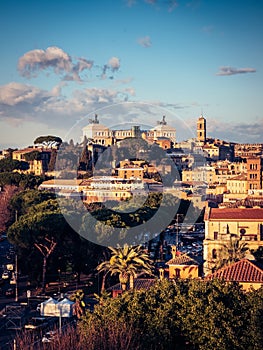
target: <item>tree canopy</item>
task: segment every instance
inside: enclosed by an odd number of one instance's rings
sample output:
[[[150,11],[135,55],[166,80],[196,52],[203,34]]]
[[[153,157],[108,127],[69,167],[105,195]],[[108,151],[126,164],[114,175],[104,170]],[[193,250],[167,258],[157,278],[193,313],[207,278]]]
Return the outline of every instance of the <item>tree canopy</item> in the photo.
[[[147,290],[144,289],[129,291],[116,298],[104,298],[100,305],[96,306],[93,313],[87,313],[80,324],[81,334],[85,340],[84,344],[91,350],[100,349],[128,349],[132,348],[140,350],[144,349],[163,350],[171,349],[192,350],[261,350],[263,339],[262,329],[263,295],[263,288],[256,291],[245,292],[242,288],[235,283],[228,283],[217,280],[206,281],[200,280],[179,280],[175,282],[167,280],[159,281]],[[129,340],[130,346],[126,346]]]
[[[47,147],[51,147],[53,145],[60,145],[62,143],[62,139],[60,137],[49,135],[45,136],[41,136],[37,137],[34,141],[34,144],[42,144]]]
[[[28,163],[23,161],[16,160],[9,158],[4,158],[0,160],[0,173],[9,172],[11,172],[15,170],[27,170],[29,167]]]

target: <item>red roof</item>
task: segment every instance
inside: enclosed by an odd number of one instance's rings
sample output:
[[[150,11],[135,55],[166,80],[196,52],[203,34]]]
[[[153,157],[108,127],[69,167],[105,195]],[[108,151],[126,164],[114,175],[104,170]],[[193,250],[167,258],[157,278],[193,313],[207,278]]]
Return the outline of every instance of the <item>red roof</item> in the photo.
[[[243,259],[239,261],[230,265],[224,267],[205,277],[205,279],[212,279],[216,278],[223,279],[226,281],[246,282],[257,283],[263,283],[263,271],[260,267],[256,266],[253,262],[247,259]]]
[[[187,255],[186,254],[182,254],[178,256],[169,260],[167,263],[167,265],[199,265],[199,263],[198,262]]]
[[[263,221],[263,208],[209,208],[210,210],[206,212],[205,219],[206,220],[235,220],[233,221],[240,220],[238,221],[243,220],[243,221],[248,220],[253,220],[251,221],[258,220]]]

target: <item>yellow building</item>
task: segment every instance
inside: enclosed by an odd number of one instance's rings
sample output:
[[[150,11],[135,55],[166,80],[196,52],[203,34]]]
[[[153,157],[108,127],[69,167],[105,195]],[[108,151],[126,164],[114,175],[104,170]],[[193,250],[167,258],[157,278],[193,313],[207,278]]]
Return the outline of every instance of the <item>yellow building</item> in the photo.
[[[120,201],[128,199],[135,195],[141,195],[145,188],[144,183],[139,179],[126,179],[113,176],[96,176],[82,181],[80,185],[83,195],[83,201],[87,203],[98,202],[104,202],[108,200]]]
[[[28,163],[29,167],[27,170],[16,170],[16,171],[27,174],[42,175],[48,170],[48,164],[50,159],[51,151],[47,150],[48,149],[43,150],[40,148],[35,148],[30,147],[19,150],[15,150],[12,154],[12,157],[14,160],[23,161]],[[37,152],[37,155],[36,159],[28,160],[27,159],[27,155],[28,155],[33,152]]]
[[[205,221],[205,238],[203,243],[204,247],[204,273],[207,274],[211,273],[215,267],[216,261],[220,254],[220,250],[226,245],[229,245],[233,239],[240,240],[245,243],[247,243],[248,248],[256,250],[258,247],[263,246],[263,208],[254,207],[250,208],[244,207],[212,208],[208,207],[206,209],[204,221]]]
[[[183,254],[178,252],[178,256],[176,253],[176,246],[172,246],[172,259],[171,259],[166,263],[169,267],[169,277],[170,279],[179,278],[183,279],[190,278],[195,278],[199,277],[199,263],[195,260],[189,257],[187,254]]]
[[[172,146],[172,141],[167,137],[158,137],[155,141],[155,143],[159,145],[162,149],[170,149]]]
[[[234,151],[235,157],[239,157],[244,158],[250,157],[261,156],[263,153],[263,144],[261,143],[258,143],[254,144],[235,144],[234,147]]]
[[[124,179],[143,179],[144,169],[141,167],[137,167],[133,165],[128,165],[118,168],[115,169],[118,177]]]
[[[182,181],[191,183],[192,182],[203,182],[208,184],[212,184],[215,180],[215,170],[213,167],[207,166],[203,166],[205,167],[197,167],[193,169],[184,169],[182,172]]]
[[[213,159],[219,159],[220,149],[219,145],[211,144],[207,144],[203,146],[203,150],[206,156]]]
[[[242,175],[239,175],[229,179],[227,179],[227,191],[231,194],[247,194],[247,176],[244,174],[240,174]]]

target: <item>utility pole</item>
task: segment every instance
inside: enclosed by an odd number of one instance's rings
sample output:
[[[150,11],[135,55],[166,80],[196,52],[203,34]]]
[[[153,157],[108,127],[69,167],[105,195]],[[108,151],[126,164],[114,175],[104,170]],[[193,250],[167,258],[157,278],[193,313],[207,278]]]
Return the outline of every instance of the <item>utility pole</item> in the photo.
[[[17,252],[16,250],[15,261],[15,301],[18,302],[18,259]],[[15,212],[15,219],[17,222],[17,209]]]
[[[176,214],[176,248],[178,248],[179,242],[179,217],[184,215],[182,214]]]
[[[17,263],[18,257],[17,258],[17,253],[16,251],[15,260],[15,300],[17,303],[18,299],[18,261]]]

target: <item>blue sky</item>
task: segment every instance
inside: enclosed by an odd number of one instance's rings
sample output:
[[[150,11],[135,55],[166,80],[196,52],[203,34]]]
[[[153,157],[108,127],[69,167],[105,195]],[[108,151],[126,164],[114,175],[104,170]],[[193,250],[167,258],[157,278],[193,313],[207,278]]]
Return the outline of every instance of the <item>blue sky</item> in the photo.
[[[72,138],[79,142],[82,128],[95,113],[99,115],[100,122],[111,127],[120,126],[124,123],[153,125],[165,115],[168,123],[176,128],[178,141],[195,136],[196,121],[201,113],[207,118],[208,136],[239,142],[262,142],[263,120],[263,2],[258,0],[213,0],[133,0],[89,0],[41,0],[37,1],[13,0],[0,0],[0,149],[11,147],[22,147],[32,144],[36,136],[52,134],[67,139]]]

